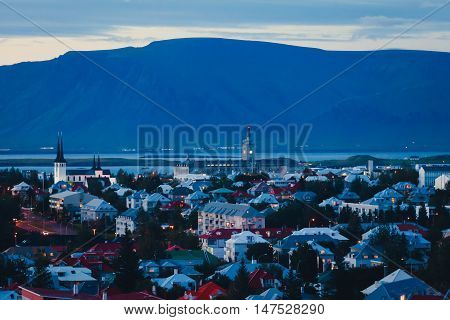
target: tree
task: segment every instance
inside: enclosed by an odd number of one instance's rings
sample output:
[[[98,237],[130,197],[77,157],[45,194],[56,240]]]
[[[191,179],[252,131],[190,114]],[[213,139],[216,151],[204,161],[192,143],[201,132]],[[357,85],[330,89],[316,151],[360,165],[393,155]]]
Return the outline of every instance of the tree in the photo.
[[[354,243],[355,243],[362,238],[361,237],[363,230],[361,226],[361,220],[357,212],[351,212],[349,216],[349,219],[348,224],[345,230],[345,235],[349,237]]]
[[[292,269],[289,269],[289,272],[288,277],[285,282],[285,289],[286,287],[285,294],[285,298],[291,300],[301,300],[302,296],[301,295],[301,283],[300,279],[297,278]]]
[[[21,284],[27,282],[27,267],[23,259],[17,260],[11,260],[4,256],[0,254],[0,287],[4,287],[8,286],[10,281]]]
[[[372,246],[379,249],[383,254],[383,259],[386,264],[391,265],[401,265],[408,256],[408,250],[406,238],[404,234],[399,234],[395,229],[388,226],[383,226],[378,227],[370,237],[369,243]]]
[[[35,274],[32,280],[32,286],[38,288],[50,288],[52,285],[51,275],[49,271],[48,272],[48,267],[49,261],[42,257],[37,260],[35,268]]]
[[[128,231],[127,231],[123,245],[119,253],[116,263],[116,269],[117,271],[115,280],[115,284],[121,291],[125,293],[135,291],[138,287],[139,283],[142,279],[142,275],[139,269],[139,258],[133,248],[131,239]]]
[[[163,232],[159,224],[147,214],[143,212],[141,212],[138,217],[137,241],[138,245],[138,250],[139,256],[143,259],[157,259],[163,257],[164,253],[165,246],[163,240]]]
[[[310,245],[306,243],[301,243],[293,253],[291,257],[291,267],[299,273],[301,280],[305,283],[313,283],[316,281],[317,273],[318,269],[317,256],[316,252],[312,249]]]
[[[429,219],[428,216],[427,211],[424,204],[423,203],[419,209],[418,218],[417,222],[421,225],[425,227],[428,227],[429,223]]]
[[[250,245],[245,253],[248,260],[256,260],[257,262],[264,263],[273,262],[273,250],[272,246],[268,243],[256,243],[251,245]]]
[[[249,274],[246,269],[244,259],[242,259],[235,279],[234,280],[231,284],[229,292],[229,297],[232,299],[237,300],[241,300],[245,299],[249,294],[250,296],[250,290],[248,282],[249,282]]]
[[[0,251],[2,251],[13,245],[14,245],[14,230],[15,226],[14,219],[20,219],[20,205],[18,199],[14,198],[9,195],[2,195],[0,198]]]

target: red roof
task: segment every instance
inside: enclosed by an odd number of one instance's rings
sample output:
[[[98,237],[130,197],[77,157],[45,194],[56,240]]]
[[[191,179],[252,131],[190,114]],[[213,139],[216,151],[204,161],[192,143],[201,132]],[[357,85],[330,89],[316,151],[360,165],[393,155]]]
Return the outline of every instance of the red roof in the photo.
[[[155,296],[143,291],[139,292],[134,292],[126,293],[112,294],[107,296],[107,300],[162,300],[162,299],[156,296]]]
[[[232,196],[236,198],[237,197],[253,198],[252,197],[252,195],[251,195],[245,191],[243,190],[238,190],[234,192],[233,191]]]
[[[185,251],[185,249],[178,245],[171,245],[173,246],[169,246],[166,250],[167,251]]]
[[[87,252],[92,253],[118,253],[120,250],[122,246],[120,243],[99,243],[97,244],[96,244],[87,251]]]
[[[22,295],[25,299],[36,300],[42,299],[51,300],[98,300],[101,298],[97,295],[93,295],[82,293],[76,294],[75,296],[71,290],[66,291],[50,289],[42,288],[19,287],[22,291]]]
[[[198,300],[211,300],[211,296],[213,299],[214,297],[226,295],[226,290],[221,287],[215,283],[211,281],[200,287],[197,292],[193,291],[187,291],[185,295],[179,298],[179,300],[191,300],[189,299]]]
[[[419,233],[423,236],[425,236],[428,234],[428,230],[421,226],[416,224],[410,224],[404,223],[406,224],[398,223],[397,226],[398,227],[400,231],[410,231],[414,232]]]
[[[260,269],[256,269],[256,270],[249,274],[249,280],[248,284],[251,289],[259,289],[263,288],[263,284],[261,280],[273,280],[274,278],[271,274],[265,271]]]
[[[208,233],[201,235],[200,238],[205,239],[230,239],[232,235],[237,233],[241,232],[241,229],[227,229],[219,228],[221,229],[216,229],[208,232]]]

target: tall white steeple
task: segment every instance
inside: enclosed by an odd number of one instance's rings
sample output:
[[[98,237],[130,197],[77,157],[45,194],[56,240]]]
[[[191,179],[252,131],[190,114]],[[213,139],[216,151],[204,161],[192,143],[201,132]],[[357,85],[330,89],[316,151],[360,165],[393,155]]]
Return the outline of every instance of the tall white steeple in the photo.
[[[57,155],[55,160],[54,161],[54,182],[56,183],[60,181],[66,181],[67,179],[66,171],[67,163],[64,157],[62,133],[60,132],[58,133],[57,146]]]

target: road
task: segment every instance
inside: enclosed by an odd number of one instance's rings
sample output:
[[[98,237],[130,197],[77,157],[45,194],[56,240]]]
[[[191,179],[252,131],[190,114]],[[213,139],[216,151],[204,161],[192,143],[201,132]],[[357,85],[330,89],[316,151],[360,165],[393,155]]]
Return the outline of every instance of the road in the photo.
[[[77,234],[76,230],[69,225],[65,225],[54,221],[48,220],[37,214],[31,212],[27,210],[23,210],[22,212],[24,219],[16,221],[16,227],[30,232],[37,232],[44,235],[75,235]]]

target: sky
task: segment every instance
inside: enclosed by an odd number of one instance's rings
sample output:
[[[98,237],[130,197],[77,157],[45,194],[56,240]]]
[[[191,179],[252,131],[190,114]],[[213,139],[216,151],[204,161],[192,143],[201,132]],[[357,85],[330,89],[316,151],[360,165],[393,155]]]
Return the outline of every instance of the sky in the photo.
[[[214,37],[265,41],[332,50],[373,50],[384,48],[442,51],[450,52],[450,0],[238,0],[44,0],[0,0],[0,65],[7,65],[25,61],[38,61],[51,59],[71,50],[94,50],[146,45],[153,41],[176,38],[197,37]],[[438,11],[431,15],[434,9]]]

